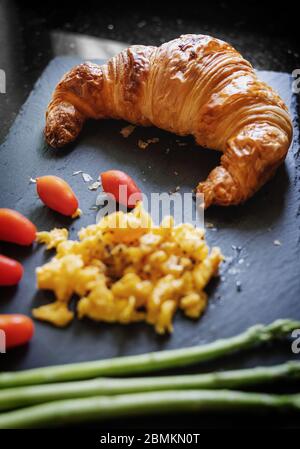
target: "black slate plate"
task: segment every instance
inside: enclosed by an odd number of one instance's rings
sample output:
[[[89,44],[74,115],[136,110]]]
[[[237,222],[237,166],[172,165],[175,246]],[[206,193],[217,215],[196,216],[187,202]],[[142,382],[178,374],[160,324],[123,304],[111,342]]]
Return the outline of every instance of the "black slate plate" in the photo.
[[[75,320],[67,329],[57,329],[44,323],[36,322],[36,334],[30,345],[0,355],[0,370],[16,370],[39,366],[103,358],[193,345],[236,334],[253,324],[285,317],[300,318],[299,243],[299,164],[297,157],[299,149],[296,99],[292,97],[291,80],[287,73],[259,72],[260,77],[274,87],[290,107],[295,129],[294,141],[285,163],[273,179],[252,199],[242,206],[227,208],[210,208],[204,218],[215,225],[216,230],[207,229],[207,238],[210,244],[220,246],[224,254],[233,259],[222,266],[221,277],[209,286],[210,304],[204,316],[195,323],[177,313],[173,335],[161,337],[145,324],[126,326]],[[191,191],[220,160],[217,152],[197,148],[189,138],[183,139],[189,146],[179,147],[176,141],[179,137],[153,128],[139,128],[126,140],[118,133],[125,123],[114,121],[90,122],[85,127],[78,141],[67,149],[53,150],[46,145],[43,137],[44,113],[54,87],[66,70],[81,61],[76,57],[55,58],[48,66],[25,104],[1,147],[0,206],[14,208],[28,216],[40,230],[48,230],[56,226],[69,226],[72,238],[81,227],[95,222],[96,211],[90,209],[95,203],[97,192],[90,192],[80,176],[72,176],[73,171],[82,170],[90,174],[96,179],[100,172],[112,168],[121,168],[133,177],[146,193],[168,191],[179,185],[182,191]],[[36,291],[34,269],[50,258],[51,254],[42,247],[24,248],[2,243],[0,252],[22,261],[25,269],[25,276],[18,288],[1,288],[0,313],[24,313],[29,315],[32,307],[53,300],[51,294]],[[36,197],[35,186],[29,183],[29,178],[53,173],[69,181],[79,198],[84,215],[76,221],[68,220],[45,208]],[[246,356],[228,358],[213,367],[250,366],[259,363],[274,363],[282,359],[295,357],[288,346],[278,345],[269,349],[253,351]],[[159,136],[160,142],[143,151],[138,148],[137,140]],[[281,246],[274,245],[274,240],[280,240]],[[241,285],[241,292],[236,287],[237,280]],[[167,155],[166,148],[171,148]]]

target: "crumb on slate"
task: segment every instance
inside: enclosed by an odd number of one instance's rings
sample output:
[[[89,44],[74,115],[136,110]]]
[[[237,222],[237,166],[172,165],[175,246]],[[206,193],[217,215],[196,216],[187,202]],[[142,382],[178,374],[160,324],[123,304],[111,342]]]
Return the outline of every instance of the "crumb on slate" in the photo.
[[[93,179],[91,175],[87,173],[82,172],[81,175],[82,173],[82,177],[85,183],[93,181]]]
[[[240,281],[236,281],[236,290],[239,292],[243,291],[242,290],[242,285]]]
[[[170,195],[174,194],[179,191],[181,187],[180,186],[176,186],[174,189],[169,192]]]
[[[154,143],[154,144],[159,142],[160,139],[157,137],[153,137],[155,138],[151,138],[147,140],[147,142],[148,144],[153,143]]]
[[[95,182],[88,186],[88,189],[92,191],[96,190],[101,186],[101,182],[99,181],[95,181]]]
[[[154,138],[150,138],[145,141],[141,139],[138,140],[138,147],[141,149],[146,149],[150,144],[154,144],[159,142],[159,138],[155,137]]]
[[[120,130],[120,134],[125,138],[128,138],[132,133],[135,129],[137,127],[133,125],[129,125],[124,127]]]
[[[140,139],[138,141],[138,147],[141,149],[146,149],[149,145],[149,143]]]

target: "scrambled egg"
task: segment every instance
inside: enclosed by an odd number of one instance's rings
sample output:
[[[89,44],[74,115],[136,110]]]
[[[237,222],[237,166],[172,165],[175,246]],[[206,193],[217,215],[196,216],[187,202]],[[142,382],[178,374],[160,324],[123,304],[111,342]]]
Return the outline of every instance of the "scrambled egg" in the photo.
[[[68,234],[67,229],[55,229],[49,232],[40,232],[37,236],[38,241],[46,244],[48,248],[56,248],[56,254],[50,262],[37,269],[37,283],[39,288],[51,290],[55,293],[56,302],[33,309],[34,318],[47,321],[57,326],[66,326],[73,318],[73,313],[67,305],[74,293],[80,298],[77,304],[77,313],[80,319],[85,316],[98,321],[127,323],[144,320],[155,327],[158,333],[172,332],[172,320],[177,308],[181,309],[187,317],[197,319],[203,312],[207,303],[207,295],[203,290],[216,271],[223,258],[219,249],[214,247],[210,252],[204,238],[204,230],[189,224],[174,225],[172,217],[165,217],[160,226],[155,226],[140,202],[131,213],[116,212],[103,218],[99,223],[80,230],[79,241],[67,240]]]

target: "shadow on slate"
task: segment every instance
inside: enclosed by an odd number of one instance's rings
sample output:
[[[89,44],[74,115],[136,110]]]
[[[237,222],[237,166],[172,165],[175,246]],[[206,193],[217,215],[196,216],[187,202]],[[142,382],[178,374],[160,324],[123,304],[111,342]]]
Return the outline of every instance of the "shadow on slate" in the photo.
[[[259,72],[259,76],[277,90],[289,106],[294,120],[294,141],[285,163],[272,180],[244,205],[230,208],[213,207],[206,211],[205,220],[214,224],[214,229],[207,229],[207,239],[210,245],[219,245],[228,259],[222,266],[220,278],[209,285],[210,301],[204,316],[195,322],[178,313],[175,318],[173,336],[157,336],[151,327],[143,323],[126,326],[75,319],[67,329],[58,329],[41,322],[36,322],[36,334],[30,345],[0,355],[0,370],[12,370],[125,355],[194,345],[237,334],[257,322],[267,323],[277,318],[300,318],[299,243],[299,163],[297,156],[299,146],[296,99],[292,96],[290,75],[283,73]],[[35,222],[39,230],[49,230],[54,227],[68,226],[72,239],[81,227],[95,222],[96,211],[91,209],[99,192],[89,191],[81,176],[72,176],[74,171],[81,170],[88,173],[96,180],[100,172],[110,169],[122,169],[135,179],[145,193],[169,191],[180,185],[182,192],[189,192],[218,164],[220,153],[196,147],[191,137],[182,138],[155,128],[137,128],[127,140],[119,134],[124,122],[105,120],[97,122],[91,121],[86,124],[78,140],[67,148],[55,150],[47,146],[43,138],[44,116],[52,91],[63,74],[80,60],[74,57],[61,57],[53,60],[46,69],[19,114],[6,139],[0,148],[1,156],[0,176],[1,182],[0,207],[10,207],[23,213]],[[32,307],[52,301],[53,293],[37,291],[35,283],[35,268],[48,260],[54,254],[35,244],[31,249],[3,243],[0,249],[1,253],[14,257],[24,263],[25,275],[18,287],[1,289],[0,313],[24,313],[30,315]],[[84,213],[81,218],[73,221],[45,208],[37,198],[34,184],[30,184],[29,178],[53,173],[62,177],[71,184],[78,197]],[[293,356],[287,348],[280,347],[267,351],[255,351],[247,357],[231,357],[213,368],[248,366],[275,363]],[[159,136],[160,141],[145,150],[138,149],[138,139],[146,139]],[[187,142],[186,146],[178,146],[176,140]],[[274,246],[274,240],[279,240],[282,245]],[[70,307],[76,308],[75,297]]]

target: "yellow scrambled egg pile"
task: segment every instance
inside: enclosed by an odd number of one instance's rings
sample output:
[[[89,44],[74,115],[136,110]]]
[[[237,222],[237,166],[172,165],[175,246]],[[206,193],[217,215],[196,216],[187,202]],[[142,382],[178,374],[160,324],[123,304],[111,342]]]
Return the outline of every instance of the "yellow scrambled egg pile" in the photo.
[[[105,217],[97,224],[81,229],[78,241],[67,240],[69,232],[65,229],[55,229],[49,232],[39,232],[37,238],[39,242],[47,244],[47,248],[56,248],[56,254],[49,263],[37,268],[37,283],[39,288],[53,290],[57,301],[34,309],[33,314],[35,318],[48,321],[57,326],[66,326],[73,318],[73,312],[69,309],[68,304],[73,294],[78,295],[77,311],[79,318],[85,316],[98,321],[126,323],[144,320],[154,326],[156,331],[161,334],[172,331],[172,320],[177,308],[181,308],[187,317],[198,318],[205,309],[207,302],[207,295],[203,290],[211,278],[217,271],[223,256],[218,248],[214,248],[210,251],[204,239],[204,230],[197,228],[190,224],[182,224],[175,226],[171,217],[165,217],[160,226],[155,226],[140,202],[131,213],[116,212]]]

